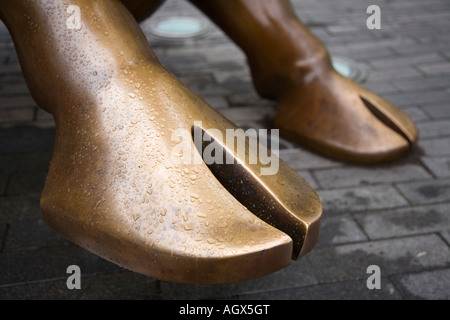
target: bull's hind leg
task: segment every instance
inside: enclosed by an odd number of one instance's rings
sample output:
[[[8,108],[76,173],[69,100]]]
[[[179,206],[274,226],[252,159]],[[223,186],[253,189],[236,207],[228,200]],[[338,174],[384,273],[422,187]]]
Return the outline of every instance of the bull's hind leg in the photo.
[[[392,161],[404,156],[417,141],[418,135],[414,124],[406,114],[382,98],[339,74],[334,70],[326,48],[299,20],[288,0],[235,0],[225,1],[203,0],[191,0],[225,31],[236,44],[243,49],[248,59],[256,89],[263,97],[278,100],[279,106],[274,125],[285,135],[320,153],[342,160],[363,163],[372,163]]]

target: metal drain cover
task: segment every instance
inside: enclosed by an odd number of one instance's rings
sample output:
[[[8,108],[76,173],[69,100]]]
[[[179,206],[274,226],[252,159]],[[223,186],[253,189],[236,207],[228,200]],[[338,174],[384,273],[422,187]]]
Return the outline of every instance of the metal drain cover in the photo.
[[[359,83],[363,83],[367,79],[368,75],[368,71],[361,66],[347,59],[342,58],[338,57],[334,57],[332,60],[333,65],[336,71],[342,75],[353,80],[354,81]]]
[[[203,34],[207,31],[207,26],[205,22],[201,20],[195,18],[189,17],[166,17],[158,20],[151,24],[151,32],[156,35],[161,37],[173,39],[178,39],[193,38]]]

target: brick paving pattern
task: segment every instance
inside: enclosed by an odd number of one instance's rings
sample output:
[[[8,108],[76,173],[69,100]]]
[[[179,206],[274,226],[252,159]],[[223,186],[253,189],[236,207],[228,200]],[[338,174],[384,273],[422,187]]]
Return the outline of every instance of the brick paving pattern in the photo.
[[[370,167],[345,164],[316,155],[287,140],[281,139],[281,157],[317,190],[324,204],[324,220],[320,239],[316,248],[303,259],[272,275],[238,284],[219,286],[192,286],[159,281],[124,270],[76,246],[53,231],[43,222],[39,206],[39,200],[52,152],[54,136],[53,117],[37,107],[29,94],[9,34],[0,23],[0,299],[430,299],[450,299],[450,32],[450,2],[446,0],[293,0],[297,13],[317,36],[326,43],[333,56],[350,59],[368,71],[368,78],[364,85],[400,106],[417,122],[421,135],[418,148],[406,158],[395,163]],[[228,38],[186,1],[171,0],[162,7],[153,18],[142,23],[142,27],[160,60],[188,86],[226,116],[243,128],[268,128],[276,104],[258,97],[254,90],[244,56]],[[195,16],[209,23],[209,31],[200,37],[187,40],[167,40],[151,34],[151,25],[155,18],[169,15]],[[82,289],[71,291],[66,288],[67,266],[79,265],[82,272]],[[367,6],[378,4],[382,11],[382,30],[367,30]],[[366,269],[371,265],[379,265],[382,273],[382,290],[368,290]]]

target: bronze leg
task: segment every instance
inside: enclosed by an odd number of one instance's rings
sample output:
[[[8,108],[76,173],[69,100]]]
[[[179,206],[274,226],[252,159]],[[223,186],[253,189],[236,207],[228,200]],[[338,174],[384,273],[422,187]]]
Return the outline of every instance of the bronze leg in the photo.
[[[193,149],[191,132],[195,122],[216,139],[228,129],[237,129],[183,85],[158,62],[134,18],[118,0],[78,0],[64,1],[42,0],[0,0],[0,16],[10,30],[30,92],[39,106],[53,114],[56,126],[55,148],[41,200],[41,208],[45,219],[51,227],[80,246],[131,270],[164,280],[191,283],[226,283],[242,281],[268,274],[288,265],[291,260],[307,253],[317,241],[321,212],[320,198],[306,183],[281,161],[277,174],[260,176],[261,165],[249,165],[234,149],[229,149],[233,157],[245,165],[228,165],[223,171],[236,173],[227,177],[245,202],[240,203],[216,178],[204,162],[189,162],[190,153],[180,151]],[[69,5],[79,9],[81,20],[78,28],[68,28],[67,21],[72,16]],[[187,136],[174,134],[181,129]]]
[[[378,96],[337,73],[332,66],[329,55],[324,45],[300,22],[288,0],[232,0],[226,1],[190,0],[202,10],[235,41],[247,56],[252,73],[256,90],[264,97],[277,100],[279,105],[274,125],[285,135],[320,153],[341,160],[362,163],[372,163],[392,161],[404,156],[417,141],[418,134],[414,124],[408,116],[399,109]]]

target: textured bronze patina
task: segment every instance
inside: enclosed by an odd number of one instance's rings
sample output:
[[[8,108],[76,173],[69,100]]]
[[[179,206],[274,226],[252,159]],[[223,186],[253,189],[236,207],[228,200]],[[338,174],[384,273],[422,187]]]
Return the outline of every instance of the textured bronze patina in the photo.
[[[54,116],[56,127],[56,138],[53,155],[41,200],[41,209],[48,224],[61,234],[87,250],[133,271],[168,281],[203,284],[238,282],[266,275],[289,265],[292,259],[305,255],[317,241],[322,210],[320,199],[314,190],[290,168],[280,161],[279,172],[274,175],[260,175],[261,164],[250,164],[224,142],[223,147],[235,160],[234,164],[208,167],[204,162],[197,164],[181,164],[174,160],[173,149],[181,144],[188,149],[194,147],[192,138],[174,140],[172,134],[179,128],[191,133],[195,122],[202,122],[201,130],[216,139],[217,132],[237,128],[188,89],[159,63],[134,18],[120,2],[115,0],[0,0],[0,16],[10,30],[30,92],[38,104]],[[70,5],[79,6],[81,14],[80,28],[68,29],[67,20],[70,15],[67,10]]]

